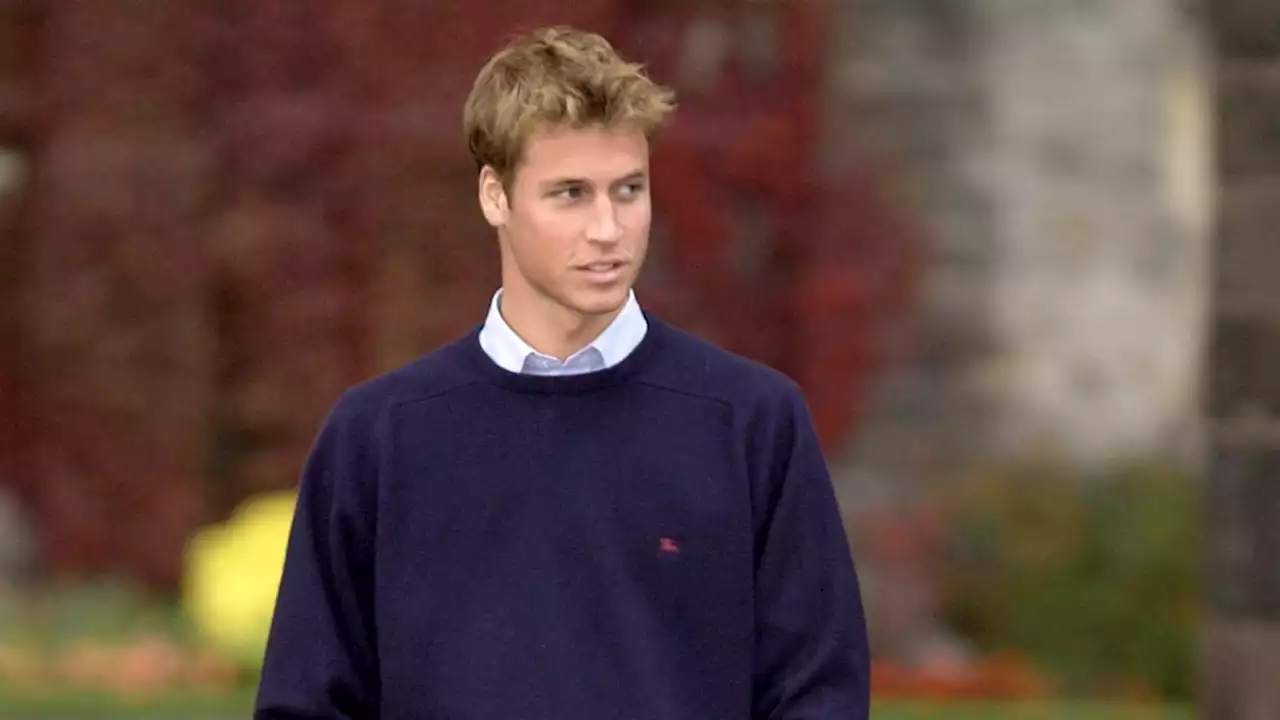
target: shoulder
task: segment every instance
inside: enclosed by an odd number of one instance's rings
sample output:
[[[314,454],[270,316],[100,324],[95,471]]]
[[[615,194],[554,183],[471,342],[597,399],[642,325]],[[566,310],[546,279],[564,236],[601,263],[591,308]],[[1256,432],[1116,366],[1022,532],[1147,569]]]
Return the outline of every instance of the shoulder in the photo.
[[[376,425],[389,410],[400,404],[437,396],[479,381],[467,363],[465,343],[475,341],[473,333],[457,339],[410,362],[371,377],[347,388],[333,405],[327,424],[340,428],[352,429]]]
[[[764,411],[802,408],[804,404],[803,392],[797,383],[786,374],[761,362],[729,351],[711,342],[657,319],[650,321],[663,335],[665,350],[662,361],[646,379],[651,384],[660,385],[675,391],[719,401],[737,410]]]

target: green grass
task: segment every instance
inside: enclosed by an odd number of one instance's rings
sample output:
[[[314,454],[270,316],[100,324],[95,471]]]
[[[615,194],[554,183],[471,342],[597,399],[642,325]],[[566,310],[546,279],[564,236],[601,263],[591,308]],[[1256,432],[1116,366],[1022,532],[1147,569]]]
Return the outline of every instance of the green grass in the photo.
[[[1132,706],[1108,704],[1080,703],[1044,704],[984,703],[943,703],[878,703],[873,713],[874,720],[923,720],[937,718],[949,720],[1192,720],[1193,714],[1187,710],[1136,705]]]
[[[0,720],[246,720],[249,716],[250,698],[245,694],[229,697],[176,697],[147,701],[125,701],[102,695],[79,693],[54,696],[18,695],[0,695]],[[1192,720],[1190,711],[1147,707],[1079,703],[1054,705],[965,703],[960,704],[904,703],[878,703],[872,716],[877,720],[924,720],[936,718],[951,720]]]
[[[0,694],[0,720],[246,720],[250,714],[250,698],[243,694],[226,697],[204,696],[178,696],[145,700],[129,700],[102,694],[87,693],[64,693],[56,695]]]

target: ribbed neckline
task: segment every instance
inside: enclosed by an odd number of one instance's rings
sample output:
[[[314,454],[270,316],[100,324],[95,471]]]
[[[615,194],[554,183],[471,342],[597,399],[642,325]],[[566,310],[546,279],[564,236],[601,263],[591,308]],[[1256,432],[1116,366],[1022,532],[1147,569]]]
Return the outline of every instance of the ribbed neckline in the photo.
[[[467,360],[483,379],[495,385],[517,392],[552,395],[588,392],[616,385],[635,375],[650,363],[665,338],[666,328],[661,321],[645,312],[648,328],[643,338],[631,354],[614,366],[598,371],[574,375],[556,376],[544,376],[515,373],[509,371],[495,363],[484,351],[479,342],[480,325],[476,327],[461,340]]]

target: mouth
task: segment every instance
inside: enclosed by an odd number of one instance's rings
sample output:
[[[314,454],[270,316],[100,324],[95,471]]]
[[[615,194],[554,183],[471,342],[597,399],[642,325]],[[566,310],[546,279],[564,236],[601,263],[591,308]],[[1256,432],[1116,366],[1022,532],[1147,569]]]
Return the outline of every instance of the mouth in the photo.
[[[627,263],[618,259],[617,261],[601,261],[575,267],[576,269],[586,275],[589,281],[596,283],[609,283],[614,282],[621,278]]]

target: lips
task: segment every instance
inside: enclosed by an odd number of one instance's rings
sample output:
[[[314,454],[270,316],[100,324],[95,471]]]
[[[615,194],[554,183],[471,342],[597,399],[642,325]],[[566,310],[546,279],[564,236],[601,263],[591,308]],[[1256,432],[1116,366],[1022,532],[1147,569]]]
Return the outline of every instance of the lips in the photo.
[[[590,281],[602,283],[614,282],[620,278],[626,263],[620,260],[613,261],[599,261],[579,266],[576,269],[585,274]]]

